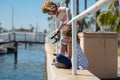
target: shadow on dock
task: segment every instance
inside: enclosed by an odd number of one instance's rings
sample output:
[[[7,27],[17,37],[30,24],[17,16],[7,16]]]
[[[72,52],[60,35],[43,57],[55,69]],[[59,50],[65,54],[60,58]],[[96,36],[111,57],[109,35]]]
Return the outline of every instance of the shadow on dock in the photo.
[[[103,80],[120,80],[120,77],[116,78],[118,79],[100,79]]]

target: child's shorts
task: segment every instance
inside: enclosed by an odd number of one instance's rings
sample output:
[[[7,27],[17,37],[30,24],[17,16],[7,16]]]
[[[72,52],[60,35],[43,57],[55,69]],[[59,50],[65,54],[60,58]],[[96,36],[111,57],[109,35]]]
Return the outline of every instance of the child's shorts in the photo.
[[[56,61],[65,65],[67,69],[68,68],[71,68],[72,66],[71,59],[67,57],[62,53],[58,53],[56,57]]]

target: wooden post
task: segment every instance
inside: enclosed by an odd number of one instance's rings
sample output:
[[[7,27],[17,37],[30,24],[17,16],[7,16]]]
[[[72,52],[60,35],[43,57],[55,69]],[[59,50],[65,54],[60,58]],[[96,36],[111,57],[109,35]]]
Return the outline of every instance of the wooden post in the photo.
[[[18,54],[17,56],[18,49],[18,45],[16,41],[14,46],[15,48],[14,59],[16,65],[17,63],[17,58]]]
[[[11,37],[9,32],[8,35],[9,41],[11,41]]]
[[[27,36],[26,31],[24,35],[25,37],[24,42],[26,42],[27,41],[26,36]],[[25,43],[25,50],[27,47],[27,43]]]

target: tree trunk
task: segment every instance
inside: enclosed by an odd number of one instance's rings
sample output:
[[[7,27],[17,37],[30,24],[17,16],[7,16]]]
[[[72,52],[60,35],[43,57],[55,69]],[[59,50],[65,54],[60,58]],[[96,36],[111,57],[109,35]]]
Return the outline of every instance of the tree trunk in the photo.
[[[97,21],[96,22],[96,32],[100,30],[100,26],[98,26]],[[100,14],[100,10],[96,12],[96,20],[97,20],[98,15]]]
[[[96,22],[96,32],[100,30],[100,28],[97,23],[97,20]],[[99,14],[100,14],[100,10],[99,9],[96,13],[96,21]],[[98,0],[95,1],[97,2]]]
[[[85,22],[86,24],[85,19],[86,18],[83,18],[82,23],[82,28],[83,26],[82,30],[82,32],[85,26]],[[84,10],[88,9],[87,8],[87,0],[85,0],[84,3]]]
[[[119,5],[119,1],[117,0],[115,0],[114,5],[116,9],[116,14],[119,15],[119,7],[118,9]]]

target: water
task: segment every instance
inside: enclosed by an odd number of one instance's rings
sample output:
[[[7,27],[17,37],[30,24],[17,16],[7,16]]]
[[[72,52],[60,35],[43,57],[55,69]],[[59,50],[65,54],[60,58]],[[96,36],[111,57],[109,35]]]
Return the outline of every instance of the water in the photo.
[[[15,65],[14,54],[7,54],[0,56],[0,80],[46,80],[47,76],[46,78],[47,74],[46,76],[46,64],[44,45],[42,44],[34,44],[30,46],[31,45],[27,45],[26,49],[25,50],[25,45],[21,44],[23,45],[19,45],[18,50],[18,56],[17,60],[18,59],[16,64]]]

